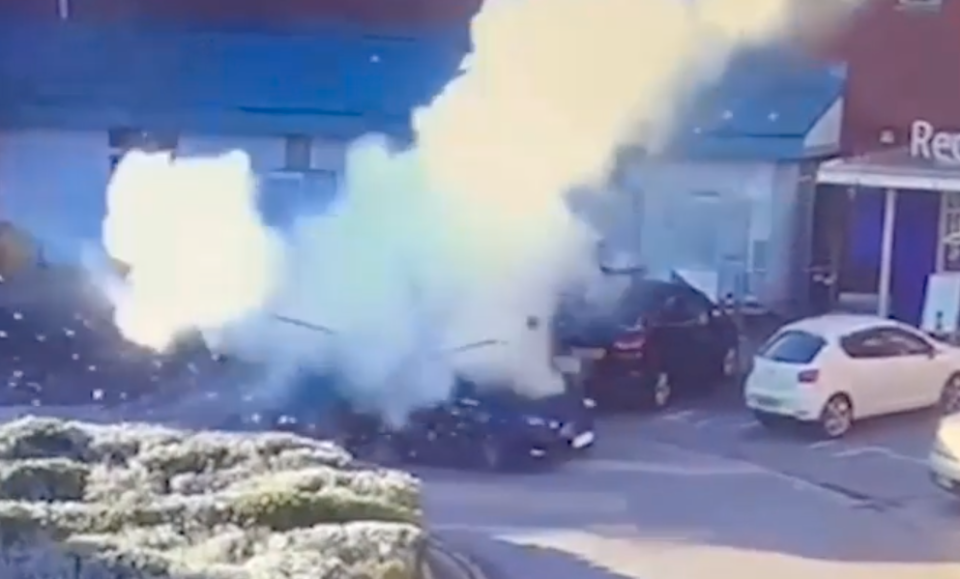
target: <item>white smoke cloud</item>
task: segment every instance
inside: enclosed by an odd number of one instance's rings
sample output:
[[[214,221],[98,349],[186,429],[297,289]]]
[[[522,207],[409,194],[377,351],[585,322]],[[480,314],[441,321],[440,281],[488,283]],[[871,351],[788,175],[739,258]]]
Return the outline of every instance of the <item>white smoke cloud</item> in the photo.
[[[231,153],[217,159],[172,159],[169,154],[134,151],[122,159],[107,190],[108,213],[103,226],[103,244],[111,257],[132,266],[126,284],[113,284],[117,325],[130,340],[158,349],[165,349],[185,331],[220,327],[262,306],[280,280],[281,248],[274,234],[262,226],[254,201],[255,184],[250,173],[249,159],[242,153]]]
[[[560,391],[563,382],[550,365],[547,323],[532,331],[525,323],[529,315],[549,320],[561,287],[592,272],[596,234],[568,211],[565,194],[574,186],[587,185],[600,192],[618,147],[637,139],[654,150],[666,139],[686,97],[720,76],[734,51],[833,22],[847,3],[779,0],[503,0],[486,3],[472,24],[474,48],[462,71],[430,105],[415,112],[415,148],[396,153],[383,138],[369,137],[349,147],[343,194],[328,214],[299,218],[283,242],[254,218],[255,199],[248,160],[236,153],[219,159],[174,160],[164,156],[131,155],[123,160],[109,189],[105,243],[109,252],[132,267],[117,321],[129,338],[160,347],[190,328],[200,328],[222,348],[279,368],[338,367],[357,393],[388,408],[407,408],[447,396],[453,370],[510,384],[535,396]],[[334,336],[277,323],[271,311],[332,328]],[[499,339],[505,346],[449,355],[449,348],[483,339]]]

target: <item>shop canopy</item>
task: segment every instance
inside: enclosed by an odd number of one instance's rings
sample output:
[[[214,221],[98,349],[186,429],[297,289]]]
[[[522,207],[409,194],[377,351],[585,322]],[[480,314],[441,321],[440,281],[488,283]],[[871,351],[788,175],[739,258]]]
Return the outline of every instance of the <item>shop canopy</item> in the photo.
[[[960,163],[944,163],[929,159],[912,156],[908,147],[900,147],[848,158],[834,159],[821,164],[818,173],[818,183],[860,187],[889,189],[948,191],[960,191]]]
[[[15,127],[99,130],[109,127],[135,127],[159,131],[170,129],[203,133],[283,134],[324,134],[348,139],[368,131],[401,132],[408,130],[411,109],[428,102],[459,70],[461,59],[469,47],[466,26],[411,35],[373,35],[356,28],[332,26],[289,34],[179,28],[141,23],[96,24],[84,22],[34,23],[0,20],[0,127]]]
[[[743,52],[734,59],[717,82],[705,87],[678,116],[679,122],[674,139],[669,148],[671,154],[686,158],[716,160],[755,160],[782,161],[818,158],[835,154],[839,147],[840,123],[842,116],[842,97],[846,81],[845,65],[817,62],[791,51],[767,48]]]

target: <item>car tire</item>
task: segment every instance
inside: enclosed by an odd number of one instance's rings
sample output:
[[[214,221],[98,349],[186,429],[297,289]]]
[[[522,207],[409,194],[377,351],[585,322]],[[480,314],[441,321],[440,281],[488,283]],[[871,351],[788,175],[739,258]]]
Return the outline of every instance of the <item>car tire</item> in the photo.
[[[816,426],[820,436],[829,439],[838,439],[846,435],[853,426],[854,418],[853,403],[846,394],[835,394],[826,401]]]
[[[960,373],[953,373],[947,380],[942,389],[939,404],[941,412],[945,415],[953,414],[960,411]]]
[[[731,347],[726,352],[721,361],[721,376],[723,380],[732,380],[740,375],[740,367],[739,352],[736,347]]]
[[[654,374],[649,385],[646,398],[650,409],[657,411],[664,409],[670,405],[673,399],[674,393],[673,381],[668,373],[664,371],[659,371]]]

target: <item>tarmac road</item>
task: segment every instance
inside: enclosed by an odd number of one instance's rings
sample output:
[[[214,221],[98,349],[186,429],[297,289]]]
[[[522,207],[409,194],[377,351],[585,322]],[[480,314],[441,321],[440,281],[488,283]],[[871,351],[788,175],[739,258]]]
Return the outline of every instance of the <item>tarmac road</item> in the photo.
[[[607,422],[609,438],[614,441],[639,437],[713,455],[742,460],[836,490],[886,508],[895,508],[919,517],[940,519],[952,524],[957,516],[956,507],[960,502],[946,495],[931,483],[926,464],[939,419],[938,413],[932,410],[874,419],[857,423],[849,434],[841,440],[819,440],[795,429],[772,432],[761,427],[739,401],[738,393],[729,391],[727,396],[678,406],[658,415],[619,417]]]
[[[960,510],[955,520],[916,517],[899,509],[866,501],[749,462],[713,456],[647,440],[621,423],[606,426],[594,456],[551,472],[527,475],[488,475],[433,471],[424,473],[428,517],[444,539],[477,558],[494,575],[567,579],[697,579],[720,576],[796,578],[960,578]]]

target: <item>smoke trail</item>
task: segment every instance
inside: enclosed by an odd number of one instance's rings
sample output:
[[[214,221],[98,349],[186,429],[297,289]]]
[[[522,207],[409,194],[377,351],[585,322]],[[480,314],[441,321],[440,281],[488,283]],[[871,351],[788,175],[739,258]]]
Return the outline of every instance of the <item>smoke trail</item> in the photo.
[[[563,382],[550,366],[548,324],[530,328],[527,318],[550,319],[561,288],[592,273],[597,234],[569,212],[565,196],[575,185],[601,192],[617,148],[637,141],[655,152],[664,143],[684,102],[702,86],[717,79],[736,50],[832,25],[851,3],[780,0],[503,0],[487,3],[472,23],[474,51],[463,63],[463,70],[430,105],[414,113],[415,147],[397,153],[384,138],[368,137],[350,146],[342,194],[327,215],[300,217],[283,239],[255,222],[248,162],[236,155],[221,159],[185,161],[139,155],[125,158],[111,186],[105,243],[111,254],[132,266],[118,322],[130,338],[160,346],[188,327],[201,327],[219,346],[278,368],[336,368],[357,395],[398,411],[448,396],[453,371],[509,384],[535,396],[559,391]],[[333,328],[330,336],[275,322],[270,311]],[[448,348],[493,337],[507,345],[451,355]]]

